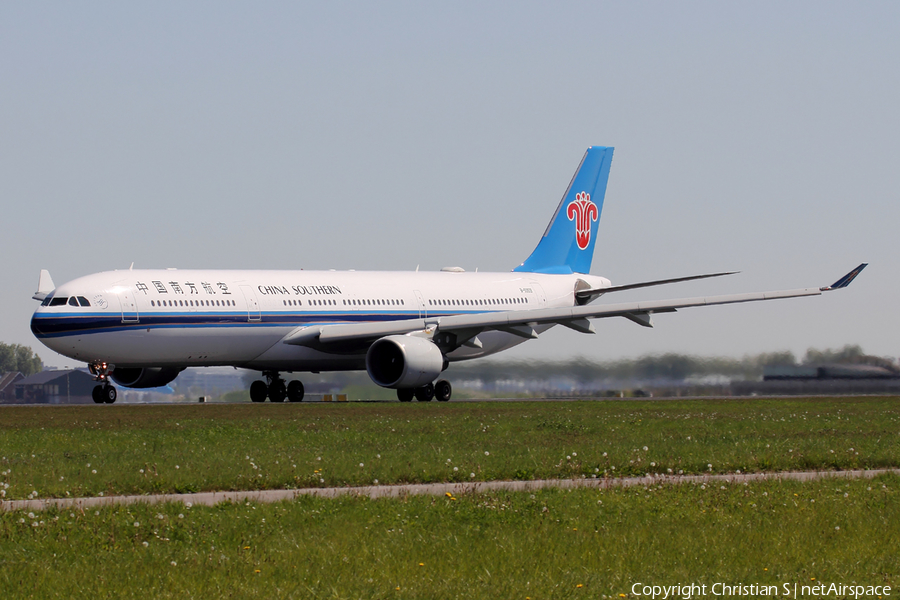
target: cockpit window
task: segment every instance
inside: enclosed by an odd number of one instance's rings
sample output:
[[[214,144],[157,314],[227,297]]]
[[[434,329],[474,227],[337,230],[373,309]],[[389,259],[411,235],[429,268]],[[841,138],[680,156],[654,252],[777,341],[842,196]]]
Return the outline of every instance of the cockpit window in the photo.
[[[54,297],[51,301],[49,305],[52,307],[57,306],[61,306],[66,304],[68,300],[68,297]]]
[[[41,306],[45,307],[49,305],[54,296],[50,295],[49,295],[42,301]]]
[[[87,298],[83,297],[84,296],[79,296],[78,299],[79,305],[82,307],[90,307],[91,305]]]
[[[68,303],[68,305],[77,307],[78,305],[78,301],[76,297],[70,297]]]

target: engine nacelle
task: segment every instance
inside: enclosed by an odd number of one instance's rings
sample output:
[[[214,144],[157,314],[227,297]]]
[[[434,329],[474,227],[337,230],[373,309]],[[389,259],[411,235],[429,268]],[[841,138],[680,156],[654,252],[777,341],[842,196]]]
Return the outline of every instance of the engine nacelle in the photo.
[[[445,367],[445,359],[439,348],[428,339],[401,335],[392,335],[377,340],[370,347],[366,356],[366,368],[371,379],[380,386],[390,388],[414,388],[423,386],[435,380]]]
[[[183,369],[179,368],[168,367],[162,368],[157,367],[153,368],[117,368],[113,370],[110,376],[116,384],[124,387],[133,388],[149,388],[165,386],[176,378]]]

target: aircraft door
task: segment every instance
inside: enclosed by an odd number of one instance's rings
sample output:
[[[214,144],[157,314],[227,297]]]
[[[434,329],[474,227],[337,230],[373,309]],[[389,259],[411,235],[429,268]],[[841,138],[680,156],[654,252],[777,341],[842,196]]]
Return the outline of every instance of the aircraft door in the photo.
[[[419,318],[427,318],[427,306],[424,300],[422,293],[418,290],[414,290],[415,295],[418,306]]]
[[[534,297],[536,298],[537,302],[537,307],[542,308],[546,307],[546,296],[542,287],[538,282],[534,280],[530,280],[530,285],[534,293]]]
[[[248,322],[261,322],[261,316],[259,304],[254,290],[251,285],[241,285],[240,287],[247,304],[248,314]]]
[[[130,288],[123,288],[118,291],[118,296],[120,303],[122,314],[122,323],[135,323],[139,322],[139,315],[134,295]]]

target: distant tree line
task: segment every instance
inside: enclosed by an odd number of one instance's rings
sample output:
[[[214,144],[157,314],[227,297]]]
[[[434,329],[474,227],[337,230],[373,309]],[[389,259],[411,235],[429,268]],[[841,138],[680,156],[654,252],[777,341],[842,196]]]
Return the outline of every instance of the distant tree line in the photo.
[[[453,363],[445,376],[452,381],[471,380],[493,381],[506,380],[542,380],[563,379],[591,385],[600,380],[615,382],[658,381],[663,380],[675,382],[707,376],[723,376],[733,379],[761,379],[765,366],[819,366],[827,364],[865,364],[885,367],[894,371],[900,371],[892,359],[866,355],[859,345],[848,345],[836,350],[809,349],[801,361],[791,351],[784,351],[749,355],[739,358],[697,356],[673,353],[610,361],[593,361],[585,358],[557,361],[519,361],[481,360]],[[301,379],[309,392],[332,391],[348,385],[367,385],[372,383],[365,372],[334,372],[319,374],[304,373],[286,374],[286,378]],[[244,377],[247,387],[252,380],[261,378],[259,373],[248,371]]]
[[[735,378],[753,379],[761,377],[765,366],[816,366],[828,364],[863,364],[883,367],[900,372],[897,364],[893,359],[866,355],[859,345],[848,345],[838,350],[825,350],[809,349],[802,360],[798,360],[792,352],[786,351],[748,355],[741,358],[707,357],[670,353],[613,361],[593,361],[583,358],[566,361],[541,362],[531,361],[502,362],[496,361],[478,361],[453,364],[454,377],[468,377],[486,380],[509,379],[533,379],[566,378],[586,383],[602,379],[629,381],[665,380],[682,381],[687,378],[720,375]]]
[[[23,375],[28,376],[39,372],[43,370],[43,364],[40,358],[32,351],[30,347],[17,344],[7,344],[0,342],[0,373],[20,371]]]

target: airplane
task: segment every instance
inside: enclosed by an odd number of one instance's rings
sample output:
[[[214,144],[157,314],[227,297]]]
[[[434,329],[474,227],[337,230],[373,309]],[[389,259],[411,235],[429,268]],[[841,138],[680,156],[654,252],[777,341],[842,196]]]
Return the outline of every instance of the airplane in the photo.
[[[47,347],[74,360],[86,362],[98,383],[92,394],[96,403],[114,403],[118,393],[110,381],[129,389],[165,386],[187,367],[228,366],[259,371],[264,378],[253,382],[249,391],[252,402],[302,401],[305,389],[298,379],[286,383],[281,373],[365,370],[376,385],[395,389],[401,402],[451,399],[452,385],[440,376],[451,363],[492,355],[534,338],[557,325],[582,333],[595,333],[591,319],[621,317],[650,328],[653,315],[687,308],[818,295],[846,287],[867,266],[865,262],[830,286],[780,291],[641,302],[593,303],[614,292],[729,275],[729,271],[614,286],[608,278],[589,274],[613,155],[613,147],[589,147],[534,251],[510,272],[467,272],[455,266],[436,272],[401,272],[221,270],[119,270],[87,275],[55,288],[48,271],[42,271],[34,298],[41,301],[31,320],[32,333]]]

